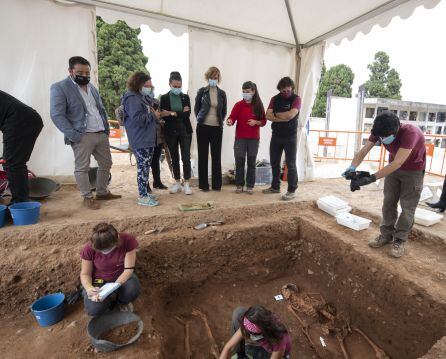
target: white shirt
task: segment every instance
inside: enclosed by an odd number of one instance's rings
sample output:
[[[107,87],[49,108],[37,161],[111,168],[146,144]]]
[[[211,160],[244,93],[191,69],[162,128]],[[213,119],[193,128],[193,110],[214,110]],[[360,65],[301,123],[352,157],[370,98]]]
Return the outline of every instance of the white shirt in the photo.
[[[86,105],[87,109],[87,113],[86,132],[89,133],[100,132],[105,130],[104,123],[96,103],[96,101],[87,84],[87,92],[83,89],[71,78],[73,82],[77,87]]]

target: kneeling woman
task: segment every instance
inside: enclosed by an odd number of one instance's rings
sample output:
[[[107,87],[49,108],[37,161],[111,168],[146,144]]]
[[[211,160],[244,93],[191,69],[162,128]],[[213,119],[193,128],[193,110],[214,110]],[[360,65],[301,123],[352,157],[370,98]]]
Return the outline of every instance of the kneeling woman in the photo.
[[[131,302],[135,300],[140,293],[140,284],[134,272],[136,257],[136,250],[138,243],[135,237],[125,233],[119,233],[111,224],[101,223],[94,227],[90,242],[85,245],[82,250],[80,255],[82,260],[80,277],[83,288],[84,304],[88,315],[93,316],[98,316],[111,309],[117,304],[124,310],[133,310]],[[101,286],[111,282],[119,283],[119,288],[115,291],[116,295],[112,295],[101,301],[98,294]]]
[[[291,348],[291,339],[287,329],[272,312],[262,306],[254,306],[249,308],[239,307],[233,311],[231,330],[233,337],[226,343],[220,356],[220,359],[227,359],[231,358],[231,352],[235,351],[238,359],[246,358],[261,359],[265,359],[269,358],[274,359],[290,358]]]

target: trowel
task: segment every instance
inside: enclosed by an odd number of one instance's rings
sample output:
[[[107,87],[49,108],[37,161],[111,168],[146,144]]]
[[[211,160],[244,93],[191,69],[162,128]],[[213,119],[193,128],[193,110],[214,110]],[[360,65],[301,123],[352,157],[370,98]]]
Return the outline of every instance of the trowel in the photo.
[[[220,225],[224,224],[224,221],[222,220],[217,220],[219,221],[215,221],[202,223],[199,224],[194,227],[197,230],[201,230],[206,228],[210,226]]]

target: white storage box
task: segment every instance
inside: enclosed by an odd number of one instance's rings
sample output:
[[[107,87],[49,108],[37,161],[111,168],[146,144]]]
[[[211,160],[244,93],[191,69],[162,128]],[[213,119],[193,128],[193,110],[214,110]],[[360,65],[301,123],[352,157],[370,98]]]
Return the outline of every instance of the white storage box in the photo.
[[[367,229],[372,221],[366,218],[361,217],[348,213],[341,213],[336,216],[337,223],[357,231]]]
[[[430,226],[440,222],[443,218],[443,215],[433,212],[432,211],[420,208],[417,208],[415,212],[415,223],[421,225],[426,226]]]
[[[343,213],[350,212],[352,208],[348,205],[348,203],[334,196],[325,196],[327,197],[322,197],[317,200],[317,204],[319,208],[320,209],[329,214],[333,216],[335,216],[338,214]]]

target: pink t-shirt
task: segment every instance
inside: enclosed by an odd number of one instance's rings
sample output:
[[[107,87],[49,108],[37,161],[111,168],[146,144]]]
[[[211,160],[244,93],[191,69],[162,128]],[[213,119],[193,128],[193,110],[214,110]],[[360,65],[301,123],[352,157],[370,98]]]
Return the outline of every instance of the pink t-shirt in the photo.
[[[259,341],[260,346],[264,349],[269,353],[281,351],[283,350],[284,351],[284,355],[286,355],[290,354],[291,350],[291,338],[289,334],[290,333],[285,333],[282,339],[282,341],[276,344],[271,344],[264,340]]]
[[[80,257],[85,260],[92,261],[93,263],[93,268],[92,279],[101,279],[107,282],[113,282],[121,275],[124,270],[124,261],[126,253],[138,248],[138,243],[135,237],[129,234],[124,233],[120,233],[119,236],[122,242],[120,246],[116,247],[113,251],[107,254],[102,253],[93,249],[91,243],[87,243],[80,252]]]
[[[395,140],[389,145],[383,145],[389,153],[389,162],[393,161],[399,148],[408,149],[412,149],[411,153],[400,169],[410,171],[420,171],[425,169],[426,159],[426,155],[425,138],[423,132],[417,127],[410,124],[402,124],[397,132]],[[369,141],[375,143],[379,140],[379,136],[370,135]]]

